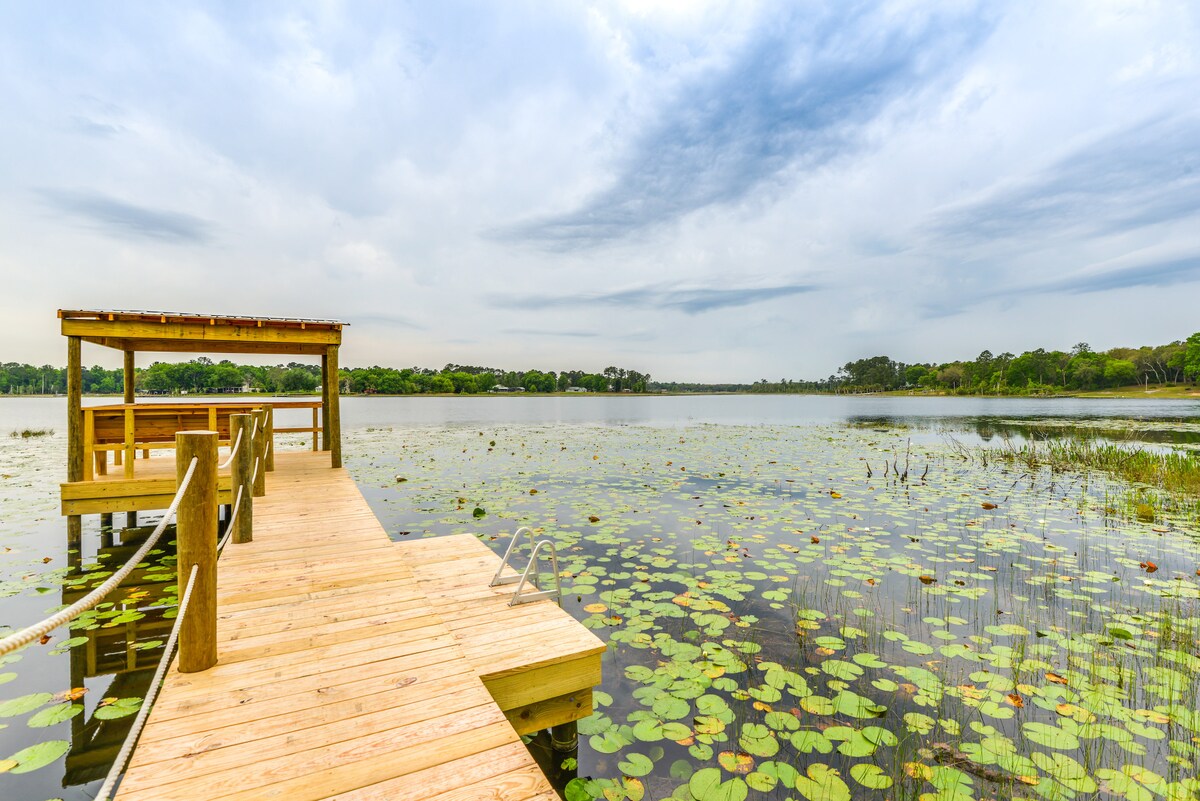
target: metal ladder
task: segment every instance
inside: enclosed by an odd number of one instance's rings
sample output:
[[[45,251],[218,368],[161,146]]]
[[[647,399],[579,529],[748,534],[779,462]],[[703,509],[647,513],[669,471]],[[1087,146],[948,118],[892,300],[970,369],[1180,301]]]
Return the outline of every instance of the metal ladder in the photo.
[[[556,552],[554,545],[548,538],[536,542],[533,530],[526,526],[517,529],[511,538],[501,562],[489,585],[493,587],[517,583],[517,587],[508,605],[512,606],[547,598],[554,598],[561,608],[562,591]],[[502,576],[504,569],[511,566],[516,571],[516,566],[508,564],[523,531],[528,533],[531,550],[529,562],[519,576]],[[548,550],[555,587],[551,590],[541,590],[540,585],[541,573],[539,565],[539,555],[543,549]],[[524,591],[527,584],[535,589],[531,592]],[[534,578],[530,581],[531,572]]]

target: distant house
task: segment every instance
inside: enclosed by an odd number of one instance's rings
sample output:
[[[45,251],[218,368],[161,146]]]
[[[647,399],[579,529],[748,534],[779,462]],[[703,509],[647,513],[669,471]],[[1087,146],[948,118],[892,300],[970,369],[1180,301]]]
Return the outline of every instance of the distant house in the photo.
[[[580,387],[568,387],[565,392],[572,393],[585,393],[590,391],[586,388]]]
[[[510,387],[496,384],[488,392],[495,393],[514,393],[525,392],[524,387]]]

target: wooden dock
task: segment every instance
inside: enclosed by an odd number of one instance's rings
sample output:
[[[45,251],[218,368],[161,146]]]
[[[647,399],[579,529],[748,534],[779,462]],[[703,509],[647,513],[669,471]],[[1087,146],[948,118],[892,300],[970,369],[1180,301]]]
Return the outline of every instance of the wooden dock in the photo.
[[[392,543],[345,470],[330,468],[328,453],[280,452],[265,496],[254,500],[254,542],[228,545],[217,564],[218,664],[200,673],[183,674],[171,668],[117,795],[125,801],[184,799],[489,799],[554,801],[557,797],[518,735],[586,717],[591,713],[591,688],[598,683],[603,644],[550,600],[508,608],[511,590],[486,586],[499,560],[471,535]]]

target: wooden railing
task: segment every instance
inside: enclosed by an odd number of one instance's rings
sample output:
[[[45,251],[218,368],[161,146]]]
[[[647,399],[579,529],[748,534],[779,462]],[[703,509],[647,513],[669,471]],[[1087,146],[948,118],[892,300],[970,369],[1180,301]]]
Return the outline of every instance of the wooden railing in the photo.
[[[268,433],[311,433],[313,451],[319,450],[321,429],[321,401],[246,401],[242,402],[207,402],[116,404],[86,407],[82,411],[84,481],[108,474],[108,455],[112,452],[114,464],[123,466],[124,479],[135,478],[135,457],[139,451],[148,459],[151,450],[176,448],[175,435],[180,431],[205,430],[218,432],[218,445],[231,445],[231,416],[264,410],[268,412],[267,429]],[[274,427],[273,412],[277,409],[312,409],[311,426]],[[268,447],[269,460],[273,462],[273,436]]]

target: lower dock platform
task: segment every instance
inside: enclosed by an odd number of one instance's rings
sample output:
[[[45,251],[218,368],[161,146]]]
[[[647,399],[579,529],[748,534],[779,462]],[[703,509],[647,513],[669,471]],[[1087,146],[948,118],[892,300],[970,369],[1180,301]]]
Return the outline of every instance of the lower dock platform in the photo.
[[[218,664],[201,673],[181,674],[172,666],[116,796],[125,801],[160,799],[388,799],[552,801],[558,797],[519,738],[521,734],[580,719],[591,713],[591,688],[599,682],[603,643],[549,600],[507,607],[511,592],[487,587],[499,559],[470,534],[392,543],[345,470],[329,468],[328,454],[280,453],[265,496],[254,500],[254,542],[227,545],[218,563]]]

